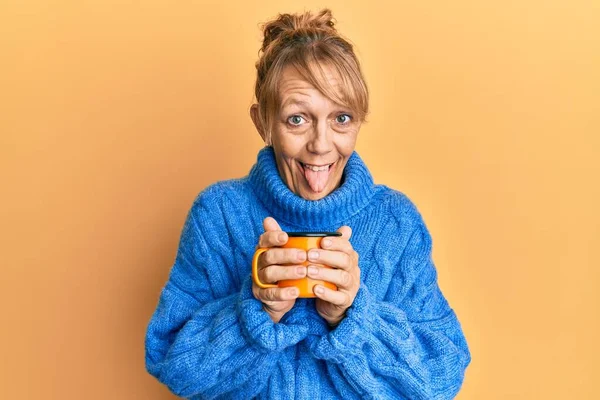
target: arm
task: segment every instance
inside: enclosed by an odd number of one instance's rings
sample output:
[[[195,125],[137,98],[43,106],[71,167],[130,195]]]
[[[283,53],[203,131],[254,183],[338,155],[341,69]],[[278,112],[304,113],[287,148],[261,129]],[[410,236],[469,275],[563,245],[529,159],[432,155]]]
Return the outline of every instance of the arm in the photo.
[[[386,398],[421,399],[452,399],[461,387],[465,370],[470,361],[470,354],[458,320],[439,289],[436,271],[431,258],[431,239],[419,215],[412,223],[413,228],[398,262],[390,286],[382,300],[377,299],[363,283],[345,317],[335,329],[320,336],[309,336],[312,354],[319,359],[326,360],[332,375],[338,375],[338,390],[348,390],[347,385],[361,396],[379,394]]]
[[[215,213],[201,196],[199,203],[190,211],[182,232],[179,248],[169,279],[161,294],[158,306],[149,324],[146,337],[146,365],[148,372],[170,388],[173,393],[184,397],[213,398],[235,389],[247,392],[239,393],[249,399],[260,392],[267,381],[266,376],[277,362],[282,350],[305,338],[307,329],[300,324],[275,324],[252,294],[252,282],[249,275],[243,282],[241,290],[236,292],[228,270],[228,246],[218,240],[228,233],[214,217]]]

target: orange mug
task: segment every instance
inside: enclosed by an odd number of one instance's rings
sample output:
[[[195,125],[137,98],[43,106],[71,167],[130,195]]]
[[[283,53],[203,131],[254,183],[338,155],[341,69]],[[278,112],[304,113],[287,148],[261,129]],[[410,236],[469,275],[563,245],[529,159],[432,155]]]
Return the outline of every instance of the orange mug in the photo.
[[[284,280],[277,282],[277,284],[268,284],[261,282],[258,276],[258,257],[270,248],[258,248],[254,254],[252,265],[252,274],[253,280],[258,287],[263,288],[273,288],[296,287],[300,290],[299,298],[312,298],[316,297],[313,291],[314,285],[320,285],[337,291],[337,287],[331,283],[306,277],[300,279]],[[320,248],[320,244],[323,237],[334,236],[341,236],[340,232],[287,232],[288,238],[287,243],[280,247],[285,248],[295,248],[307,251],[314,248]],[[320,266],[326,268],[332,268],[326,265],[313,263],[308,260],[300,264],[307,266],[310,264]]]

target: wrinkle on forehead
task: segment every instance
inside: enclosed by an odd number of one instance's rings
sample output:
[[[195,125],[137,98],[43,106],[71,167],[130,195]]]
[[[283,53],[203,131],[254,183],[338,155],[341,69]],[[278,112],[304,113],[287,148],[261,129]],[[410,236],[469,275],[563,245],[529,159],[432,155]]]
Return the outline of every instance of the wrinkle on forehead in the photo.
[[[287,66],[283,71],[279,84],[278,93],[279,91],[279,101],[281,109],[290,103],[313,103],[312,96],[314,91],[318,92],[324,99],[328,103],[334,105],[340,105],[332,100],[327,94],[322,92],[308,81],[294,66]],[[337,92],[341,98],[342,95],[339,90],[341,83],[337,76],[331,72],[330,68],[323,67],[324,76],[327,80],[328,84]],[[304,97],[307,99],[302,99]]]

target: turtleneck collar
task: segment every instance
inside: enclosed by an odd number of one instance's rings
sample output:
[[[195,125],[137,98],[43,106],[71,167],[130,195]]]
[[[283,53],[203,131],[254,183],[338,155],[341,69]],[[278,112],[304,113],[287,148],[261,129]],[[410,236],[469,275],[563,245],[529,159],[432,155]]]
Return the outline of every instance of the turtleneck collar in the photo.
[[[281,178],[277,168],[273,147],[265,147],[259,151],[256,164],[252,168],[249,175],[249,181],[259,199],[271,213],[273,218],[308,230],[324,230],[341,223],[358,212],[369,203],[376,191],[372,176],[363,161],[356,152],[352,154],[347,163],[343,172],[342,185],[323,199],[313,201],[304,199],[292,192]]]

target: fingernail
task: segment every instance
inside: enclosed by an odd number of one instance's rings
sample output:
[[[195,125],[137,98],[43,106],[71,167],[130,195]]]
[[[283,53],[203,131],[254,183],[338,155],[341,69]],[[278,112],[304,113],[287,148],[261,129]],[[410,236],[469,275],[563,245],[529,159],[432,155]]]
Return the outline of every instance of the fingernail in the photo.
[[[309,266],[308,269],[308,274],[312,276],[316,276],[318,272],[318,270],[317,268],[313,266]]]
[[[297,267],[297,274],[301,276],[304,276],[306,273],[306,268],[304,267]]]
[[[284,233],[280,233],[278,236],[278,241],[281,242],[285,242],[286,238],[286,234]]]
[[[316,286],[315,288],[315,292],[318,294],[323,294],[324,292],[324,288],[321,286]]]
[[[289,295],[294,297],[298,296],[299,292],[300,291],[296,288],[293,288],[288,291]]]
[[[309,252],[308,256],[310,260],[315,260],[319,258],[319,254],[318,251],[315,251],[313,250]]]
[[[323,239],[322,244],[323,247],[329,247],[331,244],[331,240],[329,239]]]
[[[304,251],[298,251],[297,255],[297,259],[300,261],[304,261],[306,257],[306,252]]]

